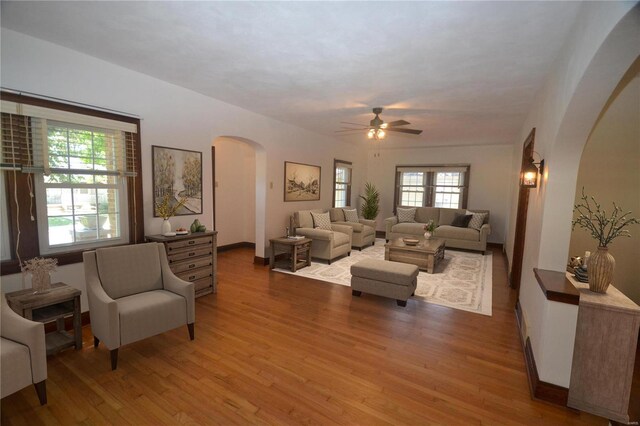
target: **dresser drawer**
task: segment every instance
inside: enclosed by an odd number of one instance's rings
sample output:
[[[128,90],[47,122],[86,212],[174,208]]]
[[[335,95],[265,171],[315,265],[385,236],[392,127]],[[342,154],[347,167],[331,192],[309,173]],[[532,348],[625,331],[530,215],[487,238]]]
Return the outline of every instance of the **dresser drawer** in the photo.
[[[208,266],[212,266],[213,262],[211,257],[202,258],[188,259],[183,261],[175,262],[170,265],[171,270],[176,274],[187,271],[195,270],[195,269]]]
[[[194,289],[196,293],[196,295],[200,295],[210,293],[212,292],[212,278],[210,277],[206,277],[208,278],[204,278],[194,281]]]
[[[183,280],[191,282],[204,278],[208,278],[212,277],[212,267],[206,267],[190,271],[180,273],[175,274]]]
[[[179,249],[187,247],[200,247],[205,246],[212,247],[212,237],[195,237],[189,239],[179,240],[166,243],[167,250],[168,254],[169,254]]]
[[[212,248],[208,247],[198,248],[197,247],[190,250],[189,248],[184,248],[177,252],[170,254],[168,257],[169,264],[172,265],[176,262],[187,259],[189,259],[203,256],[207,256],[211,257],[212,253]]]

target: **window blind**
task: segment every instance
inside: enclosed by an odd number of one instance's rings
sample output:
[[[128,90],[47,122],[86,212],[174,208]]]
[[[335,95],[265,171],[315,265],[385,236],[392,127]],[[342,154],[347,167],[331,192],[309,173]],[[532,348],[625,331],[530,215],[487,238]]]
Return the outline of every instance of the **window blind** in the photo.
[[[136,176],[136,165],[135,134],[138,128],[135,124],[86,115],[5,101],[2,101],[0,169],[20,170],[26,173],[43,173],[47,175],[53,172],[131,176]],[[109,150],[108,166],[92,170],[84,168],[76,169],[70,164],[62,170],[53,163],[49,145],[50,133],[54,128],[70,125],[76,129],[84,127],[91,131],[103,133],[108,140]]]

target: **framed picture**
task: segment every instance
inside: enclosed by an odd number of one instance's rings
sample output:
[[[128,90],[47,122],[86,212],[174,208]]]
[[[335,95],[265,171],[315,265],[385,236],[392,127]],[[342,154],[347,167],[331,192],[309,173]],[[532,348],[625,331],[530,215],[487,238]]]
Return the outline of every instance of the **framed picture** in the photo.
[[[290,162],[285,162],[284,202],[295,201],[311,201],[320,200],[321,167],[312,165]]]
[[[156,146],[152,146],[153,180],[154,212],[154,217],[160,217],[157,211],[156,205],[162,202],[164,198],[168,196],[170,204],[175,205],[183,201],[183,205],[176,211],[176,216],[202,214],[202,152]]]

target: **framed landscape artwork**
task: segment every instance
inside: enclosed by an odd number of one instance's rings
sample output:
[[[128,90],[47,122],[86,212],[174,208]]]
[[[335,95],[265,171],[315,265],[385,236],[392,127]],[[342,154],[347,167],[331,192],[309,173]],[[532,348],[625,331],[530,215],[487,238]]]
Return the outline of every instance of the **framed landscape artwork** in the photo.
[[[186,215],[201,214],[203,209],[202,204],[202,156],[201,152],[157,146],[152,146],[154,213],[154,217],[160,217],[155,206],[161,202],[167,196],[172,206],[178,204],[184,199],[184,205],[177,210],[176,215]]]
[[[320,189],[321,167],[317,166],[285,161],[285,170],[284,201],[311,201],[320,200]]]

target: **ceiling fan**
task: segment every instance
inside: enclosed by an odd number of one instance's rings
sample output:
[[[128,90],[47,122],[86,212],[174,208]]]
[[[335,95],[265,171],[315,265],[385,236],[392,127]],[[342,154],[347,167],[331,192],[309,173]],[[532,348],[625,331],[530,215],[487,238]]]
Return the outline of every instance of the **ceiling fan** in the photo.
[[[400,128],[400,126],[405,126],[411,124],[404,120],[399,120],[387,123],[386,123],[378,116],[383,112],[383,107],[377,107],[372,110],[375,115],[368,126],[363,124],[347,122],[341,122],[342,124],[346,124],[352,126],[360,126],[355,128],[353,127],[348,128],[343,126],[343,129],[336,131],[336,133],[353,132],[359,132],[363,130],[367,130],[367,137],[370,139],[381,140],[386,137],[387,132],[396,132],[414,134],[418,135],[422,133],[422,130]]]

